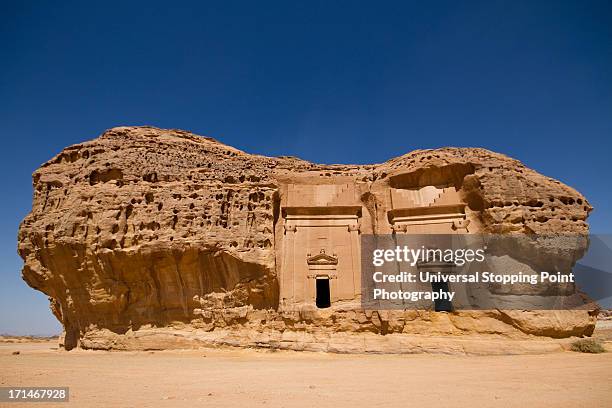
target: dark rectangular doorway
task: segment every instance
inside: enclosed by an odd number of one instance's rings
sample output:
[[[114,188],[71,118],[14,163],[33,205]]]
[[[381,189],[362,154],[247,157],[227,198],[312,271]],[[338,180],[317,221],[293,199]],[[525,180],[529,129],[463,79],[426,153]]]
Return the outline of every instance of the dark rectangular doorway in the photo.
[[[327,308],[331,306],[329,278],[316,278],[316,306],[319,308]]]
[[[453,308],[452,304],[449,300],[443,299],[438,299],[434,301],[434,310],[437,312],[443,311],[448,312],[452,312]],[[441,291],[446,292],[450,292],[448,282],[437,282],[432,284],[432,291],[436,292]]]

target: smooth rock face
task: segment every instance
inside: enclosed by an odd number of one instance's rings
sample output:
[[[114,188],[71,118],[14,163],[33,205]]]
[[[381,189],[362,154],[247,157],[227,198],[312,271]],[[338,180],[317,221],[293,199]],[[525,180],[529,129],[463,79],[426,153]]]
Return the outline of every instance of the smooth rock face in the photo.
[[[588,233],[587,217],[592,208],[584,197],[570,187],[529,169],[516,160],[483,149],[455,148],[415,151],[379,165],[320,165],[289,157],[273,158],[248,154],[210,139],[179,130],[165,130],[149,127],[118,127],[94,140],[69,147],[33,173],[34,200],[31,213],[22,222],[19,232],[19,253],[24,260],[23,277],[29,285],[49,295],[52,311],[64,326],[63,346],[103,349],[153,349],[221,344],[346,352],[414,352],[424,349],[414,336],[443,336],[460,339],[470,335],[527,339],[535,336],[564,337],[593,333],[596,311],[469,311],[446,313],[427,311],[369,311],[360,309],[359,235],[399,233]]]

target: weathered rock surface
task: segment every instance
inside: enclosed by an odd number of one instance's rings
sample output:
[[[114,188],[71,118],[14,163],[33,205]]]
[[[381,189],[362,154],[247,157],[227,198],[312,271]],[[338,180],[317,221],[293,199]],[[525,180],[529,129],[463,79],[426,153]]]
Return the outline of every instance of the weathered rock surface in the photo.
[[[69,147],[33,173],[34,199],[31,213],[23,220],[19,232],[19,253],[24,260],[23,277],[30,286],[49,295],[52,311],[65,328],[63,343],[67,349],[75,347],[110,349],[189,347],[200,344],[222,344],[347,352],[414,352],[417,336],[445,336],[455,338],[471,335],[524,339],[537,336],[564,337],[592,334],[596,319],[594,311],[471,311],[444,313],[429,311],[361,311],[357,292],[345,291],[354,284],[337,279],[339,294],[328,309],[318,309],[309,297],[306,279],[301,293],[296,287],[298,277],[288,274],[287,262],[318,248],[310,242],[322,242],[319,236],[297,234],[333,216],[350,219],[345,235],[329,235],[331,242],[320,246],[335,251],[334,239],[349,242],[360,233],[411,232],[411,224],[401,221],[406,214],[429,214],[423,208],[462,208],[460,219],[448,219],[448,229],[464,228],[466,232],[587,234],[590,205],[584,197],[570,187],[529,169],[518,161],[484,149],[452,148],[416,151],[377,165],[320,165],[290,157],[273,158],[248,154],[213,140],[177,130],[163,130],[150,127],[118,127],[94,140]],[[290,248],[288,234],[295,234],[295,246]],[[338,268],[349,268],[341,254]]]

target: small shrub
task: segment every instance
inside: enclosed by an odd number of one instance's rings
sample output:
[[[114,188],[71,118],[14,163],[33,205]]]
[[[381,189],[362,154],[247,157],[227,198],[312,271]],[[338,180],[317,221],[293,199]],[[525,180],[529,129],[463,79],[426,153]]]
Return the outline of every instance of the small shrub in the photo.
[[[593,339],[583,339],[575,341],[571,345],[571,350],[576,352],[589,353],[601,353],[605,352],[603,345],[599,342]]]

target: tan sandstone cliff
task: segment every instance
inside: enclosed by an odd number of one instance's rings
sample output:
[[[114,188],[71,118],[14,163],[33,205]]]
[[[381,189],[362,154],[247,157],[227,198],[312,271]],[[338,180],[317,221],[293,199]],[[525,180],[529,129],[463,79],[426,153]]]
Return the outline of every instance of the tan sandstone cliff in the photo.
[[[120,127],[109,130],[96,139],[69,147],[33,173],[34,198],[31,212],[19,228],[19,253],[24,260],[23,277],[30,286],[49,295],[52,311],[65,328],[63,343],[67,349],[77,346],[102,349],[152,349],[216,344],[346,352],[377,351],[411,352],[420,347],[412,341],[420,336],[459,338],[475,334],[493,338],[531,339],[538,336],[559,337],[590,335],[595,325],[595,311],[470,311],[441,313],[425,310],[385,311],[361,310],[359,302],[358,250],[360,234],[431,232],[554,233],[588,234],[587,217],[592,207],[576,190],[525,167],[518,161],[480,148],[449,148],[416,151],[377,165],[320,165],[290,157],[275,158],[253,155],[188,132],[147,127]],[[316,308],[309,269],[328,259],[338,278],[331,281],[331,308]]]

